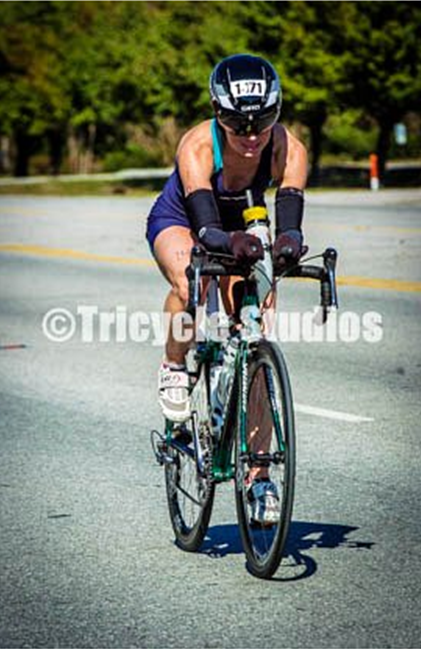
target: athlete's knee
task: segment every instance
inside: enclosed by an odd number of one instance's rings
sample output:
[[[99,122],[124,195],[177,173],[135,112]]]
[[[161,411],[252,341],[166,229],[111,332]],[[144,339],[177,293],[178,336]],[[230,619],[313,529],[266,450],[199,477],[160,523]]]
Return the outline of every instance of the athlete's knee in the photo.
[[[173,278],[172,287],[171,291],[176,298],[182,303],[184,307],[187,307],[188,301],[188,282],[187,277],[183,274],[178,274]]]

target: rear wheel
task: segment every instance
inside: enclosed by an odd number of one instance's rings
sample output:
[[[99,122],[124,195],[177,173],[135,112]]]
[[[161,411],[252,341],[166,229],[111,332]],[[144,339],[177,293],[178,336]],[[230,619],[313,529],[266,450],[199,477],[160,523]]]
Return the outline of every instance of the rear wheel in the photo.
[[[236,441],[236,505],[241,536],[249,570],[257,577],[270,578],[279,566],[286,543],[293,508],[295,465],[295,438],[292,396],[286,365],[280,350],[274,345],[266,341],[261,341],[255,350],[250,352],[248,363],[246,420],[244,435],[240,430],[240,423],[237,424]],[[237,420],[241,422],[241,412]]]
[[[212,451],[205,369],[202,365],[198,380],[192,392],[192,420],[176,432],[172,441],[168,446],[167,453],[171,461],[166,464],[165,470],[167,495],[170,517],[178,545],[184,550],[194,552],[200,547],[206,534],[212,510],[214,494],[214,483],[212,479]],[[198,435],[198,444],[194,440],[193,425],[197,427]]]

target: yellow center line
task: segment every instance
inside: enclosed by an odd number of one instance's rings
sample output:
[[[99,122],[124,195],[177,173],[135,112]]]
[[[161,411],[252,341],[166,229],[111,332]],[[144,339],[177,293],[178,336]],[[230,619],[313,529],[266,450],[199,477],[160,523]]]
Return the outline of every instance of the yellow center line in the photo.
[[[34,216],[36,217],[41,216],[45,216],[46,212],[42,210],[38,209],[29,209],[18,207],[10,206],[6,207],[0,206],[0,215],[23,216]]]
[[[327,221],[319,221],[316,219],[307,220],[306,229],[311,230],[316,230],[320,228],[327,229],[347,230],[350,231],[377,234],[382,232],[387,233],[397,233],[421,235],[421,228],[417,227],[412,227],[385,225],[345,223],[330,223]],[[35,217],[44,216],[48,217],[56,215],[46,210],[36,209],[30,209],[14,206],[0,206],[0,214],[14,215],[26,217],[31,216]],[[103,212],[89,215],[103,218],[105,216],[114,216]],[[131,217],[130,213],[120,215],[120,219],[123,216]]]
[[[128,258],[117,256],[92,253],[68,249],[54,248],[38,245],[16,244],[0,244],[0,252],[8,252],[59,258],[68,258],[104,262],[129,265],[154,266],[156,265],[152,259],[134,258]]]
[[[403,292],[421,292],[421,282],[391,279],[373,278],[354,276],[345,276],[343,277],[337,277],[337,283],[338,285],[359,287],[366,288],[391,290]]]
[[[357,232],[363,232],[377,234],[382,232],[389,233],[397,232],[400,233],[417,234],[421,235],[421,228],[412,227],[377,225],[365,224],[336,224],[314,220],[306,222],[306,229],[311,229],[316,230],[319,228],[328,229],[351,230]]]
[[[109,263],[152,267],[156,267],[156,263],[152,259],[140,258],[129,258],[117,256],[92,253],[69,249],[53,248],[39,245],[17,244],[0,244],[0,252],[16,253],[58,258],[68,258]],[[392,290],[402,292],[421,292],[421,282],[379,278],[372,278],[356,276],[342,276],[337,278],[338,285],[385,290]]]

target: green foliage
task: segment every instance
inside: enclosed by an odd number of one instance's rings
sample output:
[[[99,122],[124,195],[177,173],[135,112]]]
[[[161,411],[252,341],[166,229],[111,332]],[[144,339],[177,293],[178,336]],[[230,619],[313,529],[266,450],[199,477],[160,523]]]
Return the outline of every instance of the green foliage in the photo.
[[[394,122],[399,120],[403,114],[411,110],[419,110],[421,91],[421,4],[417,2],[374,2],[362,3],[349,3],[351,11],[350,20],[343,32],[343,47],[354,55],[348,57],[347,84],[344,95],[349,103],[363,108],[380,122]]]
[[[2,99],[0,106],[0,126],[3,133],[10,134],[16,129],[24,131],[29,135],[41,135],[48,129],[52,122],[62,122],[66,120],[70,105],[70,98],[67,92],[67,77],[64,66],[65,58],[62,46],[62,38],[66,33],[66,16],[60,3],[49,3],[50,7],[43,2],[23,3],[4,2],[0,16],[0,95]]]
[[[419,2],[288,2],[244,1],[224,2],[219,0],[212,2],[63,2],[3,2],[0,14],[0,133],[13,139],[17,158],[54,146],[59,161],[67,137],[81,149],[101,157],[106,167],[166,163],[174,153],[175,139],[164,130],[174,119],[173,135],[212,115],[208,91],[209,73],[220,58],[236,52],[248,52],[268,56],[280,73],[283,87],[283,117],[290,122],[300,122],[308,129],[315,167],[321,152],[323,140],[330,151],[358,157],[366,154],[367,147],[373,147],[373,130],[362,128],[356,114],[377,122],[380,148],[385,156],[392,126],[410,111],[418,114],[421,91],[421,7]],[[138,125],[156,142],[155,151],[129,136],[128,126]],[[411,153],[419,146],[411,131]]]
[[[159,153],[152,152],[134,143],[128,143],[126,147],[122,150],[107,153],[104,158],[103,163],[103,170],[109,172],[117,171],[121,169],[138,168],[160,167],[163,165],[163,161]]]
[[[342,99],[352,106],[359,108],[376,120],[379,128],[376,149],[379,159],[380,178],[384,177],[386,160],[390,149],[393,125],[402,120],[405,114],[412,110],[419,111],[421,91],[421,6],[419,2],[349,2],[350,19],[343,32],[343,50],[354,54],[348,57],[346,82],[341,93]]]
[[[358,160],[363,159],[367,160],[370,153],[374,150],[377,133],[377,129],[371,124],[364,124],[362,118],[360,111],[352,110],[348,110],[343,113],[331,115],[328,119],[325,128],[325,142],[324,151],[347,159]]]

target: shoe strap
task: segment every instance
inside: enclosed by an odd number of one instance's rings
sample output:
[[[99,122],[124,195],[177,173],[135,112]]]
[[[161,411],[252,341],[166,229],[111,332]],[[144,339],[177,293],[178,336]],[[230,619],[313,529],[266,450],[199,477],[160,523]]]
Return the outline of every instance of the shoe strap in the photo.
[[[166,368],[164,372],[161,373],[160,378],[160,389],[175,388],[189,388],[189,377],[186,371],[178,370],[170,368]]]

